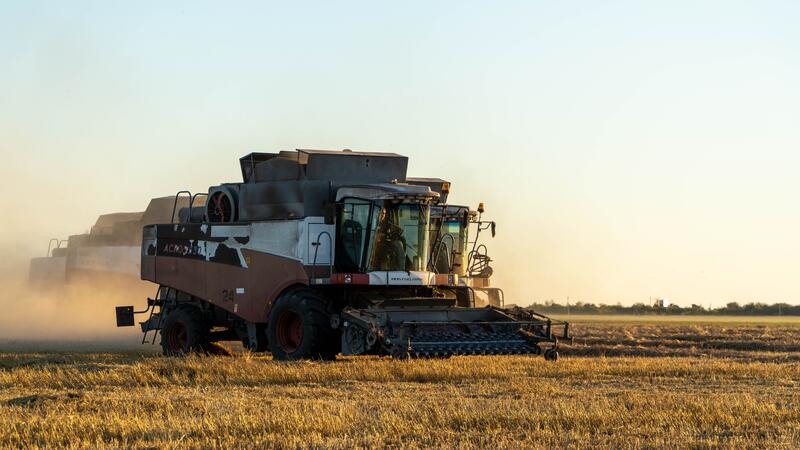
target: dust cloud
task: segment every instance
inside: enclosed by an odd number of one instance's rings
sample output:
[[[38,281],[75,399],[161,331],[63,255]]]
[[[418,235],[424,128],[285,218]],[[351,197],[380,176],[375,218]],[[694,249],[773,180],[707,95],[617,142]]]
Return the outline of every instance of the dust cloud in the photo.
[[[4,264],[0,273],[0,284],[2,291],[0,298],[0,351],[118,351],[122,350],[139,351],[156,351],[160,349],[159,344],[141,346],[142,335],[138,326],[117,328],[114,307],[120,305],[135,305],[137,310],[145,308],[147,296],[153,297],[156,286],[133,277],[97,275],[84,275],[64,281],[53,281],[45,282],[29,280],[27,264],[20,261],[12,266]]]
[[[45,148],[34,146],[33,138],[8,139],[4,137],[0,142],[5,164],[0,165],[0,179],[12,186],[26,186],[26,195],[10,195],[4,207],[15,213],[6,215],[0,227],[0,351],[149,351],[159,346],[142,346],[140,327],[117,328],[114,307],[120,305],[134,305],[138,311],[145,308],[147,297],[155,294],[156,286],[131,275],[127,279],[94,276],[70,277],[67,282],[35,283],[29,281],[30,259],[48,255],[48,243],[51,238],[63,240],[70,236],[88,233],[101,214],[117,211],[143,211],[150,199],[167,190],[160,186],[140,189],[114,189],[97,174],[109,172],[92,170],[93,165],[61,160],[48,160],[47,164],[39,163]]]

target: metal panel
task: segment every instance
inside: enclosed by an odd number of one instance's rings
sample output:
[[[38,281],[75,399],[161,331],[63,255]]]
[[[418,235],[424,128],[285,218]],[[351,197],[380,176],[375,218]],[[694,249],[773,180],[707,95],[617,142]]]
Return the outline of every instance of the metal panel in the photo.
[[[237,267],[227,264],[208,262],[206,265],[206,295],[205,299],[224,309],[236,314],[242,315],[243,305],[249,305],[250,299],[250,283],[251,275],[247,268]]]
[[[367,155],[351,154],[344,153],[320,154],[310,154],[306,171],[306,177],[311,180],[330,180],[336,183],[346,182],[373,183],[390,182],[394,180],[405,182],[408,159],[407,157],[396,155],[385,156],[380,154],[374,155]]]
[[[245,182],[255,181],[255,166],[278,156],[277,154],[271,153],[252,153],[240,158],[240,165],[244,183]]]
[[[156,261],[156,278],[155,282],[159,284],[169,286],[197,297],[207,299],[206,290],[206,268],[210,265],[204,260],[191,259],[183,257],[157,256]]]
[[[271,304],[283,290],[290,286],[297,285],[309,285],[308,277],[300,261],[245,249],[243,253],[249,262],[249,287],[247,291],[248,301],[239,303],[237,313],[241,317],[249,321],[259,323],[266,322]]]

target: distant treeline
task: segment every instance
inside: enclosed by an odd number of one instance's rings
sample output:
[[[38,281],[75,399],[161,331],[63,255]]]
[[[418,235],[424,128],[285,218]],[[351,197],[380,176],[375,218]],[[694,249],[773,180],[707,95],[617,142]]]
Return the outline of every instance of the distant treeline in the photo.
[[[568,306],[552,302],[531,304],[530,308],[537,312],[553,314],[620,314],[643,315],[800,315],[800,305],[791,305],[784,303],[769,304],[761,303],[749,303],[742,305],[736,302],[731,302],[722,307],[714,308],[706,308],[700,305],[693,304],[689,307],[682,307],[672,304],[664,307],[660,306],[653,306],[642,303],[636,303],[630,306],[600,304],[577,302]]]

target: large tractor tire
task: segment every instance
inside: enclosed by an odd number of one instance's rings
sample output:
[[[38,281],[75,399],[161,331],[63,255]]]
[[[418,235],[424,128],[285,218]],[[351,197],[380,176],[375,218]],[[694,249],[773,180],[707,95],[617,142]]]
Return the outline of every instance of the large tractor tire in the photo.
[[[309,289],[301,288],[289,291],[281,295],[271,308],[267,332],[270,350],[275,360],[318,359],[334,359],[340,348],[340,337],[330,326],[330,314],[327,310],[326,302]]]
[[[184,305],[169,312],[165,318],[161,330],[161,343],[164,356],[179,356],[191,353],[206,353],[209,326],[204,319],[201,311],[196,307]]]

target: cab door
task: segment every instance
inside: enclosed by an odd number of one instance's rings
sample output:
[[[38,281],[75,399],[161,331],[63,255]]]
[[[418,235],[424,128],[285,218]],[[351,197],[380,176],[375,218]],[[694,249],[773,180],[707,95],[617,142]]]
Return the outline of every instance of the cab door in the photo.
[[[307,244],[308,265],[324,266],[327,267],[331,265],[333,256],[332,249],[332,243],[335,233],[335,226],[322,223],[308,223]]]

